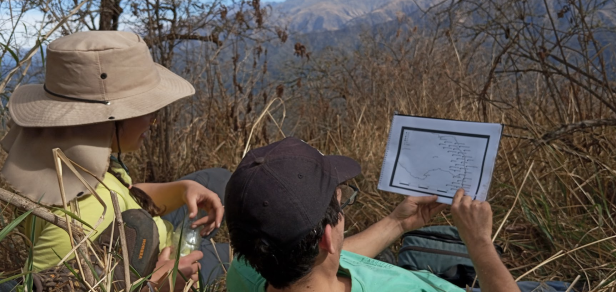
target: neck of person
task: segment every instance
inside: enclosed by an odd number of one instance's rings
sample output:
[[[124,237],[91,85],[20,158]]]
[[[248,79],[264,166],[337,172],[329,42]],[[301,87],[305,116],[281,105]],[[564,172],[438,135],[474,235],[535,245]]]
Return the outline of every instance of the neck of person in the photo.
[[[351,292],[351,279],[347,277],[337,275],[339,266],[340,254],[325,254],[321,253],[318,257],[310,273],[288,287],[281,289],[277,289],[270,285],[267,285],[266,292],[317,292],[321,291],[344,292]]]

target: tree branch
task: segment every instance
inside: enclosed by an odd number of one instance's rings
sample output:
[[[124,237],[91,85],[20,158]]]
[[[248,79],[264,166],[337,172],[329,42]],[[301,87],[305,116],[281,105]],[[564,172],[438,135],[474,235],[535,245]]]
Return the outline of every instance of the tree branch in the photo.
[[[3,189],[0,189],[0,200],[17,207],[23,210],[33,210],[32,214],[40,218],[65,230],[68,230],[68,225],[66,220],[56,215],[46,208],[31,201],[21,196]],[[82,228],[75,224],[73,222],[71,226],[76,233],[75,235],[81,240],[85,235]]]
[[[88,2],[87,0],[84,0],[78,4],[64,17],[51,29],[45,34],[41,34],[35,45],[25,54],[24,58],[17,63],[14,68],[9,71],[4,78],[0,82],[0,93],[4,93],[5,89],[7,85],[10,81],[19,68],[24,64],[31,58],[32,58],[41,46],[41,44],[68,20],[72,16],[77,13],[84,4]]]
[[[213,42],[218,46],[222,46],[223,42],[219,40],[218,34],[213,34],[209,36],[205,36],[186,34],[177,34],[171,33],[166,35],[154,38],[146,37],[144,39],[149,48],[156,42],[162,42],[172,40],[197,40],[207,42]]]
[[[553,131],[544,134],[541,138],[542,142],[548,142],[557,139],[563,135],[569,133],[579,130],[589,128],[599,127],[604,126],[612,126],[616,125],[616,119],[599,119],[595,120],[588,120],[582,121],[575,123],[564,125]]]
[[[23,210],[33,210],[31,214],[35,215],[39,218],[59,227],[68,232],[68,224],[66,220],[54,214],[46,208],[33,202],[30,200],[11,192],[1,189],[0,188],[0,200],[4,201],[9,204],[13,205]],[[85,234],[82,228],[74,223],[71,223],[72,234],[73,238],[76,242],[80,242],[84,240]],[[86,268],[80,269],[84,276],[85,284],[89,286],[89,289],[95,283],[95,279],[90,269],[86,266]],[[82,245],[78,248],[82,256],[86,258],[88,257],[87,245]],[[82,258],[82,265],[86,265],[85,258]]]

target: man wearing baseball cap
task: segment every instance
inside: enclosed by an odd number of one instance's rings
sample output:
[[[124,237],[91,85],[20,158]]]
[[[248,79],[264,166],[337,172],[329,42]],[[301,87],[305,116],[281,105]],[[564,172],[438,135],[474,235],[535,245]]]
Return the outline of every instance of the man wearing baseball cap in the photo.
[[[405,232],[422,227],[436,214],[447,206],[436,202],[436,196],[408,197],[398,205],[392,213],[362,232],[346,239],[344,237],[344,207],[353,201],[357,189],[345,183],[361,173],[360,165],[350,158],[342,156],[326,156],[297,138],[287,138],[281,141],[250,151],[230,178],[226,188],[225,207],[232,248],[238,257],[232,263],[227,275],[227,292],[317,291],[465,291],[426,271],[410,271],[372,259]],[[458,190],[451,209],[454,221],[475,265],[483,291],[520,291],[506,268],[502,263],[491,242],[492,215],[489,203],[475,201]]]

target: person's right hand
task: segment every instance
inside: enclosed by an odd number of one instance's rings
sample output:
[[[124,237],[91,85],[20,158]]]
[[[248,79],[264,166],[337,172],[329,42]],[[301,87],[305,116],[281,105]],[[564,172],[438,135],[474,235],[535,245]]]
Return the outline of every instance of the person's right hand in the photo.
[[[203,228],[200,232],[201,236],[209,235],[215,228],[220,228],[222,221],[224,212],[224,208],[218,195],[197,182],[192,180],[181,180],[180,182],[184,187],[183,199],[188,209],[190,219],[194,219],[197,215],[199,209],[204,209],[207,213],[207,215],[198,219],[192,224],[191,228],[196,228],[199,226],[203,226]]]
[[[161,291],[170,291],[170,285],[171,273],[175,265],[175,260],[170,259],[171,249],[166,246],[161,252],[158,258],[154,272],[149,280]],[[178,272],[183,274],[187,280],[192,278],[195,282],[198,282],[198,270],[201,266],[197,261],[203,257],[203,253],[200,251],[194,251],[189,254],[180,258],[178,265]],[[177,274],[175,286],[173,291],[183,291],[186,284],[186,282],[181,276]]]
[[[411,196],[407,196],[392,212],[389,216],[397,222],[398,221],[403,233],[420,228],[429,223],[434,216],[444,210],[447,206],[446,204],[438,203],[436,202],[438,197],[435,195],[431,196],[423,196],[419,197]]]
[[[464,195],[464,189],[459,189],[454,196],[451,208],[454,224],[458,229],[461,238],[467,246],[480,246],[484,244],[488,244],[491,245],[492,223],[492,211],[489,203],[475,200],[473,200],[470,196]]]

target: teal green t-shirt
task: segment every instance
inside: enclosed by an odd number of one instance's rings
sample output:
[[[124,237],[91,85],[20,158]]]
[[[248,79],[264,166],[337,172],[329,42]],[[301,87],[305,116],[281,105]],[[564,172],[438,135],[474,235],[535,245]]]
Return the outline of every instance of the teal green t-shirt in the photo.
[[[382,292],[403,292],[407,291],[420,292],[433,292],[437,291],[456,292],[463,292],[464,290],[442,279],[427,271],[409,271],[393,265],[366,257],[347,251],[342,251],[340,261],[340,265],[339,274],[350,276],[352,283],[351,292],[371,292],[375,291]],[[231,264],[227,274],[226,283],[228,292],[264,292],[265,285],[266,281],[255,270],[242,260],[235,259]]]

